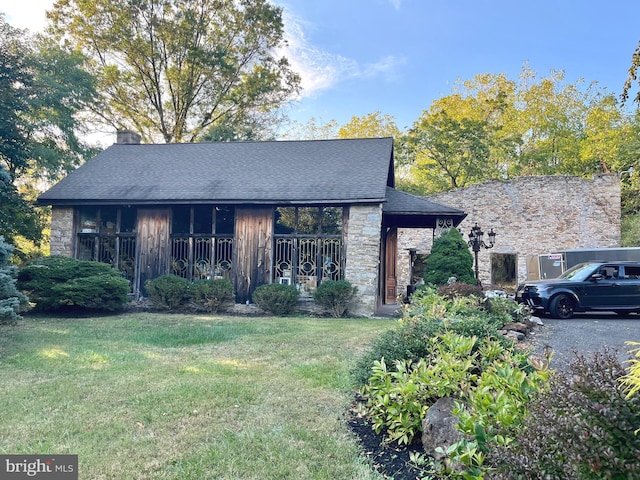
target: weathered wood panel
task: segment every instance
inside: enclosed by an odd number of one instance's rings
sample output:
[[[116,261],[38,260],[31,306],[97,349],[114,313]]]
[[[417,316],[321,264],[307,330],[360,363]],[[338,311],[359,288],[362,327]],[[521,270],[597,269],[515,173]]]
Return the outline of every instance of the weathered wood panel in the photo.
[[[271,278],[273,219],[273,209],[269,207],[257,207],[253,208],[236,208],[236,215],[234,259],[235,269],[234,285],[237,302],[243,303],[251,299],[252,292],[260,285],[270,282]]]
[[[386,238],[385,259],[385,303],[392,304],[396,302],[397,294],[396,264],[397,252],[397,228],[393,228],[388,231]]]
[[[169,272],[170,258],[169,225],[170,227],[170,210],[166,209],[138,209],[138,264],[136,278],[136,288],[134,291],[144,293],[144,285],[146,280],[155,278]]]

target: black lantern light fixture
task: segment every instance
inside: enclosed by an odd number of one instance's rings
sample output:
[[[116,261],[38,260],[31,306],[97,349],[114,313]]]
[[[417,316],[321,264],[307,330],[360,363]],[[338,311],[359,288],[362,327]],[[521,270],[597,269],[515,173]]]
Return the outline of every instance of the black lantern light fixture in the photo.
[[[481,228],[477,223],[470,230],[468,245],[473,250],[475,259],[475,276],[477,285],[481,285],[479,277],[478,257],[478,253],[482,248],[489,249],[494,246],[496,234],[492,227],[488,235],[488,243],[485,243],[484,238],[484,233]]]

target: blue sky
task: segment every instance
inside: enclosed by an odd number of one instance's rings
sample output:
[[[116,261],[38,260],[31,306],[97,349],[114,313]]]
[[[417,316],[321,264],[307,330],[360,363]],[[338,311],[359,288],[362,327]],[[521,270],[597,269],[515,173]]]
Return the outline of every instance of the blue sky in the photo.
[[[524,63],[544,77],[553,69],[565,71],[567,83],[596,81],[610,92],[619,94],[626,78],[632,54],[640,38],[640,0],[583,1],[553,0],[382,0],[274,0],[283,8],[289,47],[286,52],[296,70],[302,75],[304,89],[300,98],[288,111],[291,118],[303,122],[313,117],[322,124],[334,119],[343,125],[355,115],[360,116],[377,111],[394,116],[400,128],[409,127],[435,100],[450,93],[457,79],[466,80],[479,73],[504,73],[516,80]],[[34,31],[43,27],[45,11],[54,0],[0,0],[0,8],[12,25]]]

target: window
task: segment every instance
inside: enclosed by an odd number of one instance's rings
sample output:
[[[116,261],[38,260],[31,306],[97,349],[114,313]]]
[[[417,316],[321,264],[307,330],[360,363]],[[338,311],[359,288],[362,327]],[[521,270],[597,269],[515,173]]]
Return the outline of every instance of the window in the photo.
[[[278,207],[275,212],[274,225],[274,282],[295,285],[302,295],[310,296],[323,280],[338,280],[343,278],[344,269],[343,262],[343,244],[342,237],[343,207]]]
[[[76,210],[77,220],[77,239],[75,251],[75,258],[82,260],[91,260],[109,264],[121,271],[124,277],[131,281],[133,280],[135,271],[135,259],[136,243],[135,232],[137,217],[137,209],[130,207],[84,207]]]
[[[218,278],[224,278],[231,281],[232,269],[233,239],[235,223],[235,211],[233,207],[215,207],[211,205],[198,205],[193,207],[185,206],[180,206],[172,208],[171,251],[171,273],[192,280]]]
[[[640,266],[630,266],[628,265],[624,267],[625,280],[626,279],[640,279]]]

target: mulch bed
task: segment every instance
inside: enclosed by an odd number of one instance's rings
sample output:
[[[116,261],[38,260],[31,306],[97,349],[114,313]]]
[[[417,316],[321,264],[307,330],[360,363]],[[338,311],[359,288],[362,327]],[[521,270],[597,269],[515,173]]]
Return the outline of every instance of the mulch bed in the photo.
[[[349,427],[359,440],[364,455],[369,458],[376,469],[385,479],[402,480],[419,480],[424,475],[410,463],[410,454],[413,452],[424,453],[419,437],[412,445],[398,445],[397,442],[385,443],[383,434],[376,434],[370,422],[364,417],[358,414],[356,403],[358,398],[348,411],[347,419]]]

